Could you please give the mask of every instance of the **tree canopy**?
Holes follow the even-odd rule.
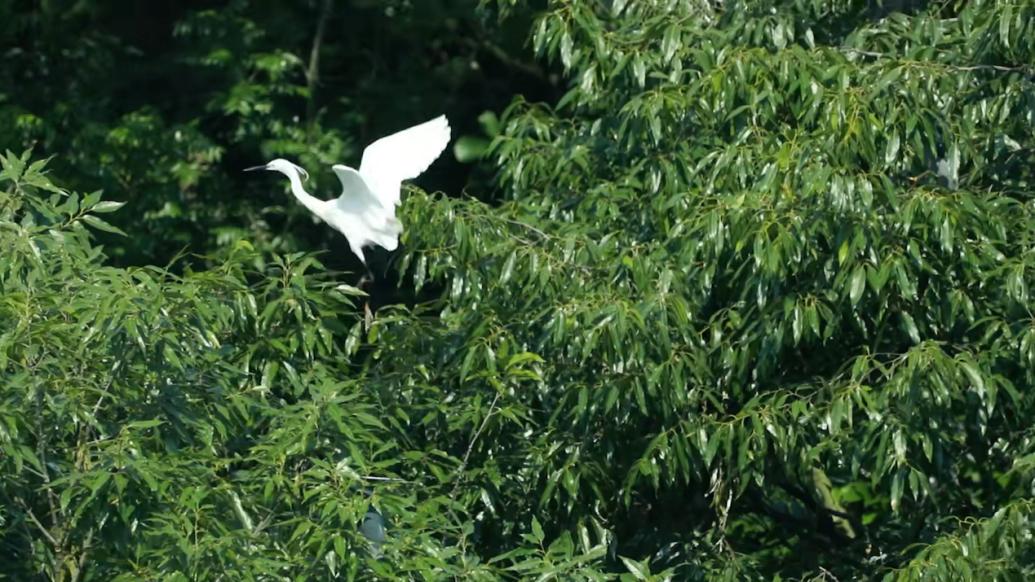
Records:
[[[1035,281],[1035,4],[1013,0],[954,2],[575,0],[470,2],[310,4],[230,1],[217,9],[176,8],[173,42],[102,29],[71,40],[71,27],[111,16],[100,2],[58,18],[58,2],[5,21],[19,66],[2,68],[7,87],[27,87],[0,98],[0,126],[8,128],[0,184],[0,415],[0,576],[70,580],[208,580],[230,572],[241,579],[836,580],[1025,580],[1035,575],[1035,324],[1029,291]],[[360,290],[335,234],[281,202],[275,227],[264,208],[283,187],[246,181],[235,173],[239,160],[285,155],[313,168],[357,155],[366,127],[387,131],[436,115],[427,102],[442,103],[465,138],[455,156],[478,163],[442,162],[439,194],[409,187],[400,206],[404,244],[385,264],[391,289]],[[131,91],[108,78],[142,55],[156,54],[149,92]],[[359,526],[374,511],[386,522],[386,540],[371,542]]]

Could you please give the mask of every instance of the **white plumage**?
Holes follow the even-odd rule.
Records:
[[[304,190],[301,182],[309,176],[304,169],[284,159],[276,159],[265,165],[246,169],[277,171],[287,176],[291,183],[292,192],[300,202],[316,215],[345,236],[353,253],[365,264],[363,247],[375,244],[390,251],[396,249],[403,227],[395,215],[395,206],[400,205],[401,181],[416,177],[426,170],[445,148],[450,138],[450,127],[444,115],[377,140],[364,149],[359,170],[341,164],[332,166],[342,185],[343,192],[337,199],[325,201],[313,197]]]

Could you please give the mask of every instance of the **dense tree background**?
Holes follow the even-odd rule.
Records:
[[[15,580],[209,580],[230,572],[241,579],[755,579],[1024,580],[1035,576],[1035,324],[1029,292],[1035,280],[1035,5],[1024,0],[956,2],[578,0],[113,2],[0,2],[0,148],[0,352],[0,576]],[[313,170],[317,192],[333,195],[329,163],[356,162],[365,142],[446,112],[459,139],[427,175],[403,196],[404,247],[384,259],[380,286],[360,291],[343,239],[295,206],[280,179],[240,174],[240,168],[283,155]],[[384,543],[371,542],[359,527],[375,511],[387,522]]]

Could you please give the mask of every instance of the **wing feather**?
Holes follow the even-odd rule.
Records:
[[[372,203],[380,205],[380,201],[374,194],[369,187],[363,176],[355,169],[341,164],[332,165],[332,169],[339,179],[343,190],[342,194],[339,198],[351,197],[359,199],[365,204]]]
[[[443,115],[431,120],[379,139],[369,145],[364,151],[359,170],[374,194],[382,204],[388,207],[400,204],[400,190],[402,181],[416,177],[426,170],[434,160],[438,158],[449,142],[451,131],[446,117]]]
[[[343,165],[334,165],[332,168],[342,184],[343,192],[334,202],[333,207],[334,211],[329,215],[331,223],[348,237],[357,238],[362,246],[367,241],[372,241],[391,250],[395,248],[396,240],[402,231],[402,225],[395,216],[395,205],[384,205],[371,190],[364,176],[354,169]]]

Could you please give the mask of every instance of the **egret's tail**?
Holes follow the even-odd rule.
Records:
[[[374,242],[389,251],[394,251],[398,246],[398,239],[403,230],[402,223],[397,219],[393,217],[387,219],[385,224],[380,228],[374,230]]]

